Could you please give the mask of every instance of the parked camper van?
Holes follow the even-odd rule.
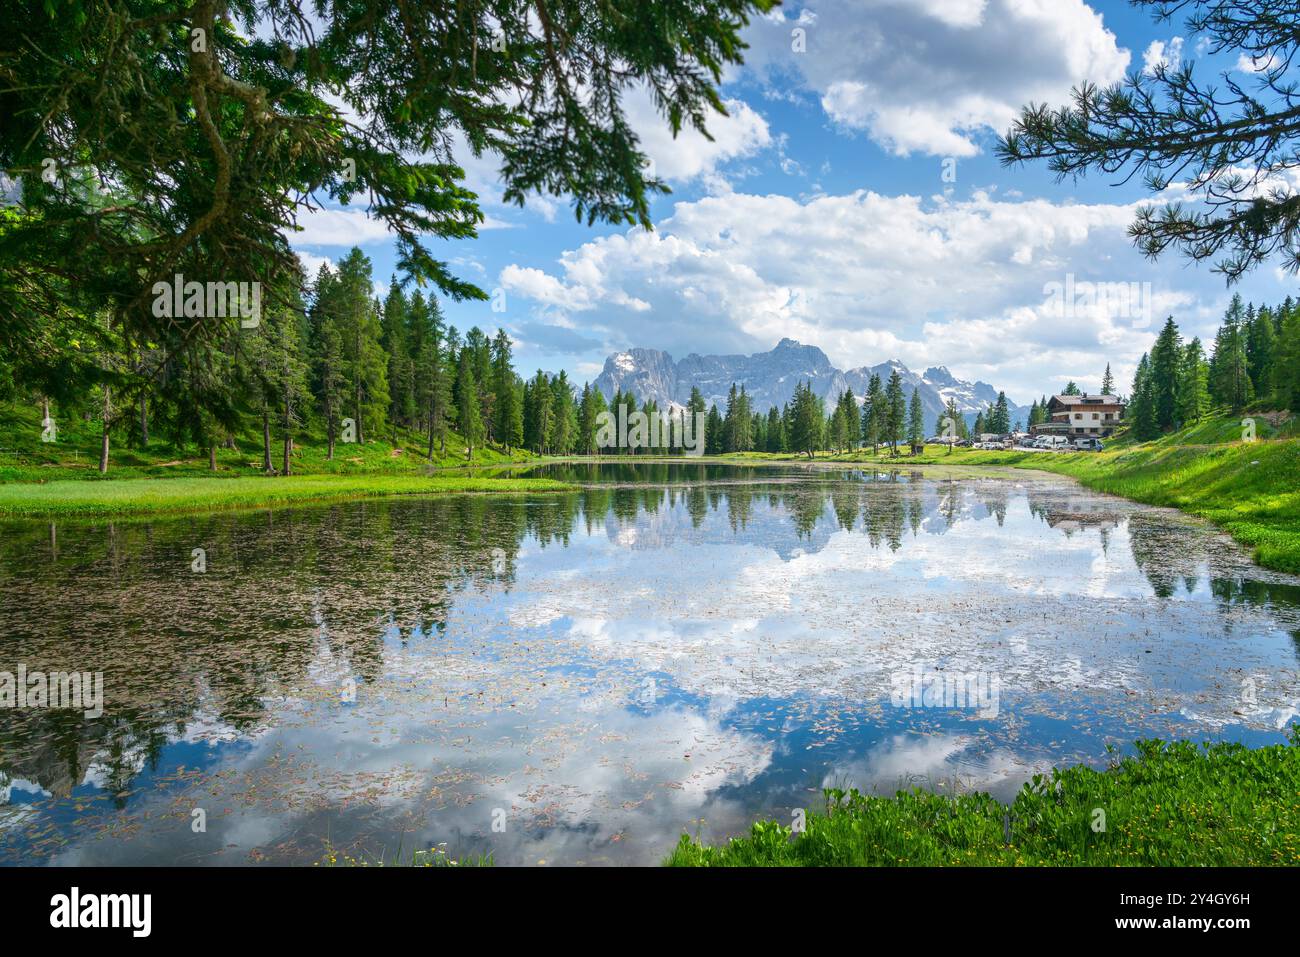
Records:
[[[1075,440],[1075,448],[1082,451],[1101,451],[1104,447],[1101,439],[1093,437],[1083,437]]]
[[[1069,450],[1072,449],[1070,440],[1067,436],[1053,435],[1040,435],[1034,439],[1031,447],[1053,451]]]

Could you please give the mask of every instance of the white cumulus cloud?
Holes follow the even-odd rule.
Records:
[[[863,191],[801,200],[777,195],[728,194],[679,204],[653,234],[639,229],[600,238],[563,253],[555,271],[509,266],[500,274],[503,287],[533,303],[541,316],[575,315],[585,332],[613,350],[635,345],[665,349],[674,355],[767,351],[784,335],[821,346],[841,368],[899,358],[913,368],[946,363],[958,374],[996,383],[1026,402],[1058,377],[1099,376],[1107,361],[1122,380],[1149,346],[1163,316],[1173,311],[1191,334],[1201,334],[1195,296],[1169,286],[1133,248],[1125,232],[1135,213],[1134,205],[1055,203],[1044,200],[1008,201],[980,191],[965,201]],[[1101,298],[1065,312],[1047,289],[1072,275],[1077,282],[1137,285],[1145,315],[1136,315],[1129,300]]]
[[[1064,102],[1072,85],[1086,79],[1104,83],[1121,80],[1130,58],[1098,14],[1082,0],[806,0],[802,7],[757,20],[750,30],[747,63],[775,87],[786,88],[792,83],[816,96],[827,115],[846,129],[860,130],[899,156],[917,152],[968,157],[979,151],[978,136],[1006,130],[1023,105],[1033,101]],[[798,53],[792,32],[803,29],[806,49]]]

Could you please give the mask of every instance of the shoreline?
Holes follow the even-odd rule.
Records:
[[[1168,507],[1210,522],[1248,550],[1254,563],[1271,570],[1300,575],[1300,441],[1283,440],[1210,446],[1155,443],[1098,452],[1055,453],[1022,451],[962,450],[953,454],[929,445],[922,455],[879,456],[859,452],[813,458],[793,454],[743,453],[718,456],[588,456],[541,458],[525,462],[446,466],[429,473],[313,473],[291,476],[199,476],[0,483],[0,520],[101,519],[269,508],[362,498],[427,494],[551,494],[578,491],[582,484],[511,474],[487,479],[480,472],[525,472],[551,464],[654,464],[754,466],[800,466],[813,472],[833,468],[870,468],[916,472],[928,477],[1013,479],[1022,474],[1072,478],[1085,488],[1151,506]]]

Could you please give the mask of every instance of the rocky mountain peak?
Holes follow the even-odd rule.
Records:
[[[872,374],[879,375],[884,384],[897,369],[907,397],[919,390],[928,430],[932,430],[950,400],[970,419],[996,402],[997,392],[986,383],[959,381],[945,366],[930,366],[922,377],[911,371],[898,359],[841,372],[820,348],[785,336],[771,351],[749,355],[689,355],[677,362],[667,353],[656,349],[634,348],[610,355],[594,384],[608,399],[616,392],[631,392],[641,403],[651,398],[662,408],[685,407],[694,388],[699,390],[706,404],[725,410],[731,385],[744,386],[757,413],[789,403],[798,384],[805,381],[829,407],[847,389],[860,399],[866,394]],[[1012,406],[1012,418],[1027,419],[1027,408]]]

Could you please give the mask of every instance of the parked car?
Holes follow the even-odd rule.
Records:
[[[1102,451],[1104,446],[1101,439],[1093,437],[1083,437],[1075,440],[1075,448],[1082,451]]]

